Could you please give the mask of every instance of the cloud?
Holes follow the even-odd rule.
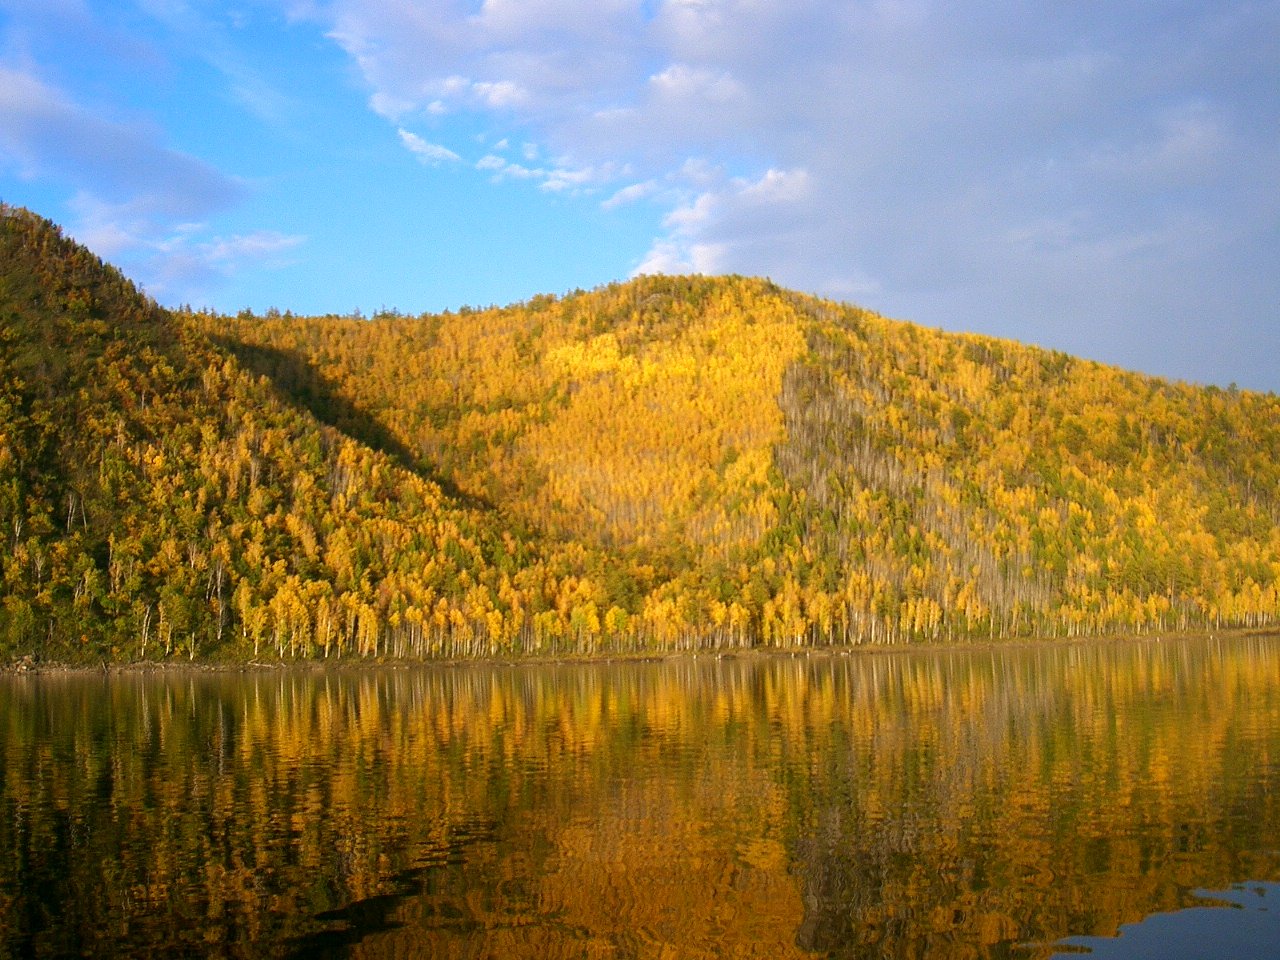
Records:
[[[635,276],[665,274],[675,275],[689,273],[695,270],[693,263],[693,251],[685,245],[669,240],[657,240],[646,254],[644,258],[631,274]]]
[[[529,92],[519,84],[506,80],[501,81],[478,81],[470,84],[471,91],[476,99],[485,106],[494,109],[516,108],[527,104],[531,98]]]
[[[742,97],[745,92],[740,84],[726,71],[717,71],[676,63],[649,78],[648,85],[657,97],[669,101],[676,101],[694,98],[704,100],[711,104],[722,104]]]
[[[263,230],[241,235],[234,235],[227,238],[217,237],[203,243],[198,248],[208,263],[237,267],[246,260],[265,261],[280,265],[288,260],[282,256],[306,242],[303,236],[281,234],[276,231]]]
[[[602,209],[610,210],[639,201],[651,196],[659,189],[658,183],[654,179],[622,187],[601,203]]]
[[[22,178],[70,184],[68,233],[100,255],[125,265],[154,296],[191,299],[217,281],[245,269],[272,269],[288,264],[288,253],[305,241],[303,237],[262,230],[222,236],[209,229],[208,220],[241,204],[250,195],[247,186],[199,159],[166,147],[152,128],[140,122],[113,119],[76,102],[34,74],[0,64],[0,164],[12,166]]]
[[[422,4],[396,0],[318,0],[293,9],[294,15],[318,21],[332,39],[349,54],[380,103],[413,104],[418,109],[439,114],[461,110],[489,110],[520,114],[548,109],[558,113],[568,101],[584,104],[610,100],[610,91],[624,91],[632,80],[647,77],[648,61],[635,47],[636,28],[645,20],[637,3],[620,0],[503,0],[487,0],[476,10],[459,0]]]
[[[565,164],[548,167],[532,167],[510,161],[499,155],[490,153],[476,162],[475,168],[480,171],[490,173],[494,182],[501,182],[505,180],[530,181],[535,182],[541,191],[551,193],[574,193],[594,190],[593,184],[610,179],[612,173],[607,169],[602,171],[591,167],[575,167]],[[524,155],[529,158],[530,151],[526,148]]]
[[[186,218],[202,216],[240,201],[247,193],[243,184],[197,159],[159,144],[155,133],[141,124],[110,121],[75,103],[33,75],[0,64],[0,157],[7,157],[26,178],[55,175],[117,202],[128,199],[135,208],[159,216]]]
[[[733,178],[712,189],[698,193],[671,210],[662,222],[669,232],[655,241],[633,274],[694,272],[714,274],[735,271],[737,262],[759,260],[761,252],[755,247],[778,247],[786,251],[809,215],[813,201],[811,177],[806,169],[782,170],[769,169],[758,179]]]
[[[125,262],[151,295],[170,302],[195,300],[219,282],[246,269],[280,269],[292,263],[291,253],[307,241],[305,237],[266,230],[223,236],[213,233],[206,222],[187,221],[174,223],[155,217],[144,202],[109,203],[81,191],[68,204],[75,218],[68,228],[68,233],[103,257]]]
[[[375,91],[369,98],[370,109],[375,113],[394,123],[398,122],[416,108],[413,101],[395,97],[383,91]]]
[[[400,128],[398,134],[403,144],[423,162],[437,167],[441,162],[461,162],[461,156],[443,146],[425,141],[418,135]]]
[[[305,237],[285,235],[274,231],[258,231],[226,237],[209,234],[205,225],[181,225],[169,237],[149,243],[149,253],[140,255],[135,249],[134,256],[147,278],[143,286],[154,297],[170,303],[198,300],[210,289],[246,269],[282,269],[295,261],[288,255],[305,242]]]

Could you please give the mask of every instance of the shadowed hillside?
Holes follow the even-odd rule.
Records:
[[[1280,401],[1274,396],[1173,384],[1010,342],[929,330],[742,278],[654,277],[499,309],[365,319],[166,313],[42,219],[6,208],[0,275],[0,530],[5,538],[0,653],[65,658],[348,656],[464,656],[1065,635],[1273,624],[1280,607]]]

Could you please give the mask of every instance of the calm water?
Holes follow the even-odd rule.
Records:
[[[1229,641],[609,665],[96,677],[0,678],[0,955],[468,957],[1046,957],[1093,948],[1100,957],[1280,956],[1280,640]]]

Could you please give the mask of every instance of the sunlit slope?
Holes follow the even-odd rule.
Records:
[[[643,278],[626,284],[508,307],[414,318],[384,314],[371,319],[243,316],[229,326],[228,344],[251,364],[302,363],[342,407],[355,408],[423,468],[503,513],[510,525],[563,549],[615,560],[608,579],[583,585],[605,636],[616,628],[646,644],[850,642],[969,636],[1048,635],[1270,623],[1276,615],[1280,551],[1280,409],[1277,397],[1170,383],[1006,341],[938,332],[780,290],[765,281],[737,278]]]
[[[367,323],[340,318],[241,318],[228,328],[224,341],[250,365],[278,379],[289,366],[306,366],[339,408],[359,408],[358,419],[386,429],[395,447],[477,499],[501,508],[546,536],[579,540],[587,546],[671,555],[687,545],[721,560],[756,551],[777,517],[769,475],[775,447],[785,438],[778,400],[784,373],[806,350],[803,330],[786,295],[765,282],[659,278],[557,300],[545,297],[517,307],[416,318],[381,316]],[[213,329],[225,320],[205,318]]]

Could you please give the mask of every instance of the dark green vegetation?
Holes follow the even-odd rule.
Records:
[[[42,218],[3,207],[0,247],[0,656],[86,661],[171,657],[468,656],[1106,633],[1274,624],[1280,609],[1280,398],[1175,384],[996,339],[936,332],[741,278],[654,278],[503,308],[410,318],[231,317],[166,312]]]

